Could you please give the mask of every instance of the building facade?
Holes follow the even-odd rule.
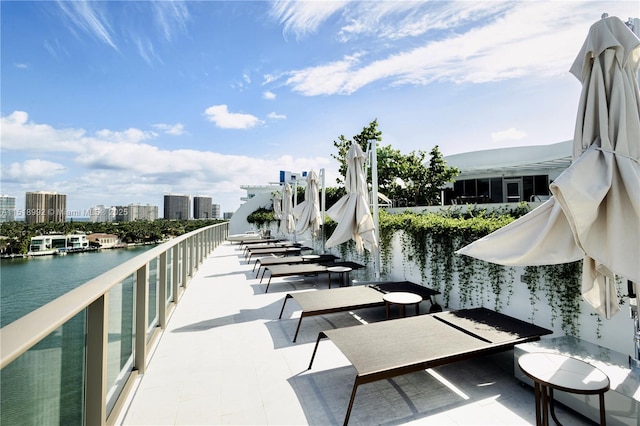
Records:
[[[54,192],[38,191],[40,192],[27,192],[25,198],[25,222],[29,224],[59,222],[65,222],[66,218],[66,194],[61,194]]]
[[[115,207],[106,207],[103,205],[96,205],[90,209],[89,214],[90,212],[89,218],[90,222],[113,222],[115,219],[115,211],[116,211]]]
[[[448,166],[457,167],[460,171],[452,186],[444,192],[444,204],[510,203],[544,201],[550,197],[549,186],[572,162],[572,140],[549,145],[516,147],[471,152],[444,157]]]
[[[221,208],[220,204],[212,204],[212,218],[216,219],[220,219],[221,217]]]
[[[193,196],[193,219],[210,219],[213,217],[212,210],[212,198],[205,196]]]
[[[175,194],[169,194],[164,196],[164,219],[173,220],[188,220],[190,217],[190,202],[189,204],[190,197],[189,195]]]
[[[127,205],[127,221],[145,220],[146,221],[154,221],[158,219],[158,206],[134,204]]]
[[[2,195],[0,198],[0,222],[6,222],[15,221],[16,205],[16,198],[8,195]]]

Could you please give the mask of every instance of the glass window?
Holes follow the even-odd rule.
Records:
[[[534,177],[534,191],[535,195],[550,195],[549,190],[549,182],[548,175],[538,175]]]
[[[490,179],[477,179],[477,195],[479,203],[486,203],[490,201]]]
[[[503,191],[502,178],[492,178],[491,181],[491,202],[496,203],[503,203]]]
[[[523,200],[526,201],[530,201],[532,200],[532,196],[535,194],[534,189],[534,177],[532,176],[525,176],[522,178],[523,186]]]

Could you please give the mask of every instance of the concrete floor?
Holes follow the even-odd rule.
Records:
[[[118,423],[124,425],[342,425],[356,372],[348,361],[329,340],[321,342],[312,370],[307,369],[318,332],[327,329],[383,320],[386,313],[382,307],[308,318],[303,321],[297,343],[291,341],[301,311],[294,301],[288,301],[282,320],[278,319],[285,295],[290,292],[327,288],[326,276],[299,278],[273,279],[268,294],[242,256],[242,249],[236,244],[225,243],[214,251],[195,274],[155,348],[146,372],[138,381],[136,390]],[[349,424],[354,425],[386,424],[457,425],[530,425],[535,423],[534,397],[532,388],[523,385],[513,377],[513,353],[508,352],[472,360],[359,386]],[[558,418],[564,425],[588,425],[593,423],[570,411],[558,406]]]

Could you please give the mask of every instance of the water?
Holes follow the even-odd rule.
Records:
[[[140,254],[155,246],[140,246],[124,249],[113,249],[82,253],[69,254],[65,256],[43,256],[28,258],[2,259],[0,263],[0,328],[51,301],[95,277]]]
[[[82,425],[85,376],[85,338],[86,314],[82,311],[17,359],[0,371],[0,424],[21,425]],[[64,256],[44,256],[31,258],[3,259],[0,264],[0,324],[4,326],[114,267],[148,250],[154,246],[143,246],[133,248],[71,254]],[[108,384],[113,384],[122,368],[122,356],[127,361],[133,352],[131,314],[127,320],[115,315],[110,324],[121,322],[129,327],[125,339],[111,339],[109,346]],[[129,293],[130,309],[126,310],[129,314],[133,311],[133,282],[120,285],[122,292],[112,291],[114,297]],[[117,353],[111,353],[113,348],[117,349]]]

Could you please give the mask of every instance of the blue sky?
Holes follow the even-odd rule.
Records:
[[[343,134],[349,139],[376,118],[383,135],[382,145],[390,145],[406,154],[439,146],[444,155],[502,147],[551,144],[572,139],[581,83],[568,72],[591,26],[604,12],[624,19],[640,16],[638,1],[333,1],[201,1],[197,2],[145,1],[1,1],[1,193],[17,197],[17,208],[23,208],[26,191],[54,191],[67,194],[67,209],[82,211],[96,205],[153,204],[162,208],[163,194],[174,193],[211,196],[224,212],[236,210],[244,193],[239,185],[261,185],[278,180],[279,171],[326,170],[328,184],[335,182],[338,166],[333,141]]]

